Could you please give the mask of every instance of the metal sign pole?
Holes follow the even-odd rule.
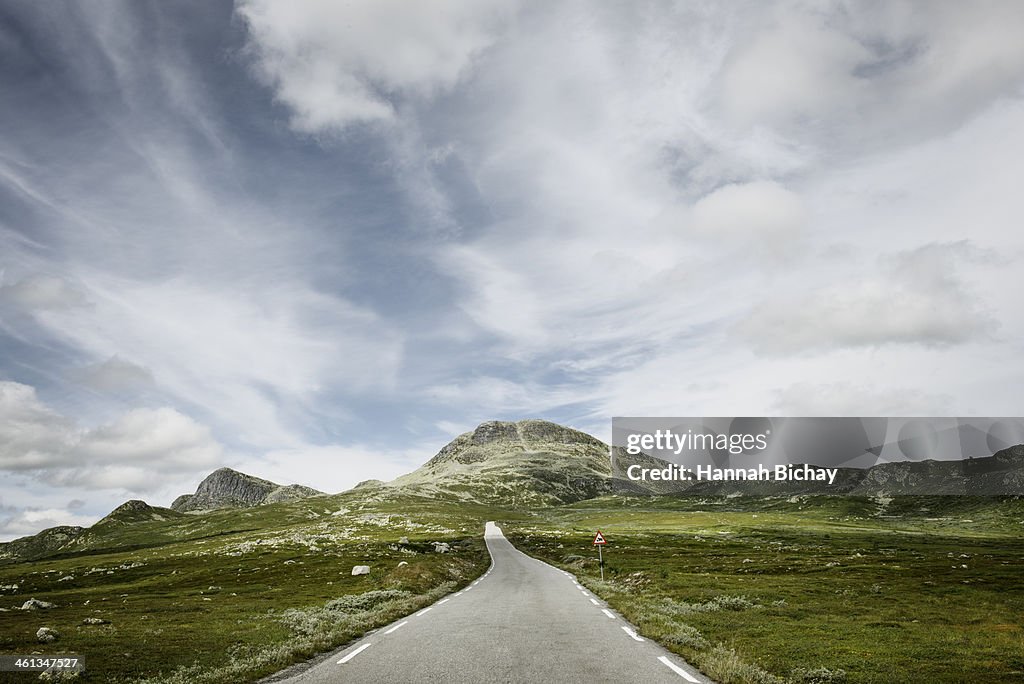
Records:
[[[600,545],[598,546],[599,552],[599,563],[601,576],[601,580],[604,581],[603,555],[602,550],[602,546]]]

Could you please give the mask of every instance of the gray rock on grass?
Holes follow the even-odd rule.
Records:
[[[45,626],[39,628],[36,633],[37,640],[42,643],[51,643],[55,641],[59,638],[59,633],[53,629]]]
[[[34,598],[31,598],[21,606],[21,610],[33,610],[50,609],[55,607],[55,604],[46,601],[38,600]]]

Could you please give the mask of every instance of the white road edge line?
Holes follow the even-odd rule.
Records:
[[[640,637],[637,633],[625,625],[621,627],[630,637],[636,641],[640,642],[644,641],[644,638]]]
[[[425,608],[417,613],[416,612],[416,616],[421,616],[432,609],[432,606]]]
[[[602,611],[608,618],[613,619],[616,617],[607,609],[602,609]]]
[[[699,680],[695,678],[682,668],[673,663],[665,656],[661,656],[657,659],[678,674],[690,682],[699,683]]]
[[[451,599],[449,598],[445,598],[437,603],[437,605],[440,605],[445,603],[449,601]]]
[[[353,651],[337,661],[337,664],[344,664],[353,658],[361,652],[367,648],[371,646],[371,643],[366,643]]]
[[[590,598],[590,602],[594,605],[599,605],[599,602],[596,600],[592,598]]]
[[[391,628],[384,632],[384,634],[390,634],[402,627],[408,623],[408,621],[404,621],[400,623]]]

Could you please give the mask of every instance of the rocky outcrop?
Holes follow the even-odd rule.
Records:
[[[283,486],[273,482],[242,473],[229,468],[220,468],[209,475],[201,482],[194,494],[178,496],[170,507],[178,512],[213,510],[223,508],[241,508],[295,500],[323,494],[318,490],[298,485]]]

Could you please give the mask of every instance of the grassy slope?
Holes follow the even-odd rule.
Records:
[[[0,585],[18,584],[18,591],[0,591],[0,607],[12,609],[32,597],[58,604],[53,610],[0,612],[0,653],[77,653],[85,656],[88,669],[83,681],[249,681],[346,641],[419,607],[479,575],[489,563],[482,539],[483,522],[495,516],[489,509],[470,505],[455,505],[404,496],[392,499],[357,492],[241,511],[229,511],[119,527],[92,537],[94,548],[61,557],[0,567]],[[57,629],[62,637],[53,645],[37,644],[34,632],[43,625]],[[388,589],[390,594],[365,594],[386,599],[325,605],[335,598]],[[451,554],[434,553],[430,541],[446,541],[454,547]],[[352,577],[350,569],[357,564],[372,565],[371,575]],[[105,618],[110,624],[91,626],[81,624],[85,617]],[[407,535],[411,543],[403,550],[396,541]]]
[[[1020,582],[1024,553],[1024,502],[971,499],[900,499],[888,502],[836,497],[788,501],[643,499],[606,498],[539,512],[528,522],[506,522],[506,531],[520,548],[574,572],[647,634],[689,659],[721,682],[995,682],[1024,681],[1024,589]],[[600,583],[592,538],[598,527],[608,536],[606,582]]]

